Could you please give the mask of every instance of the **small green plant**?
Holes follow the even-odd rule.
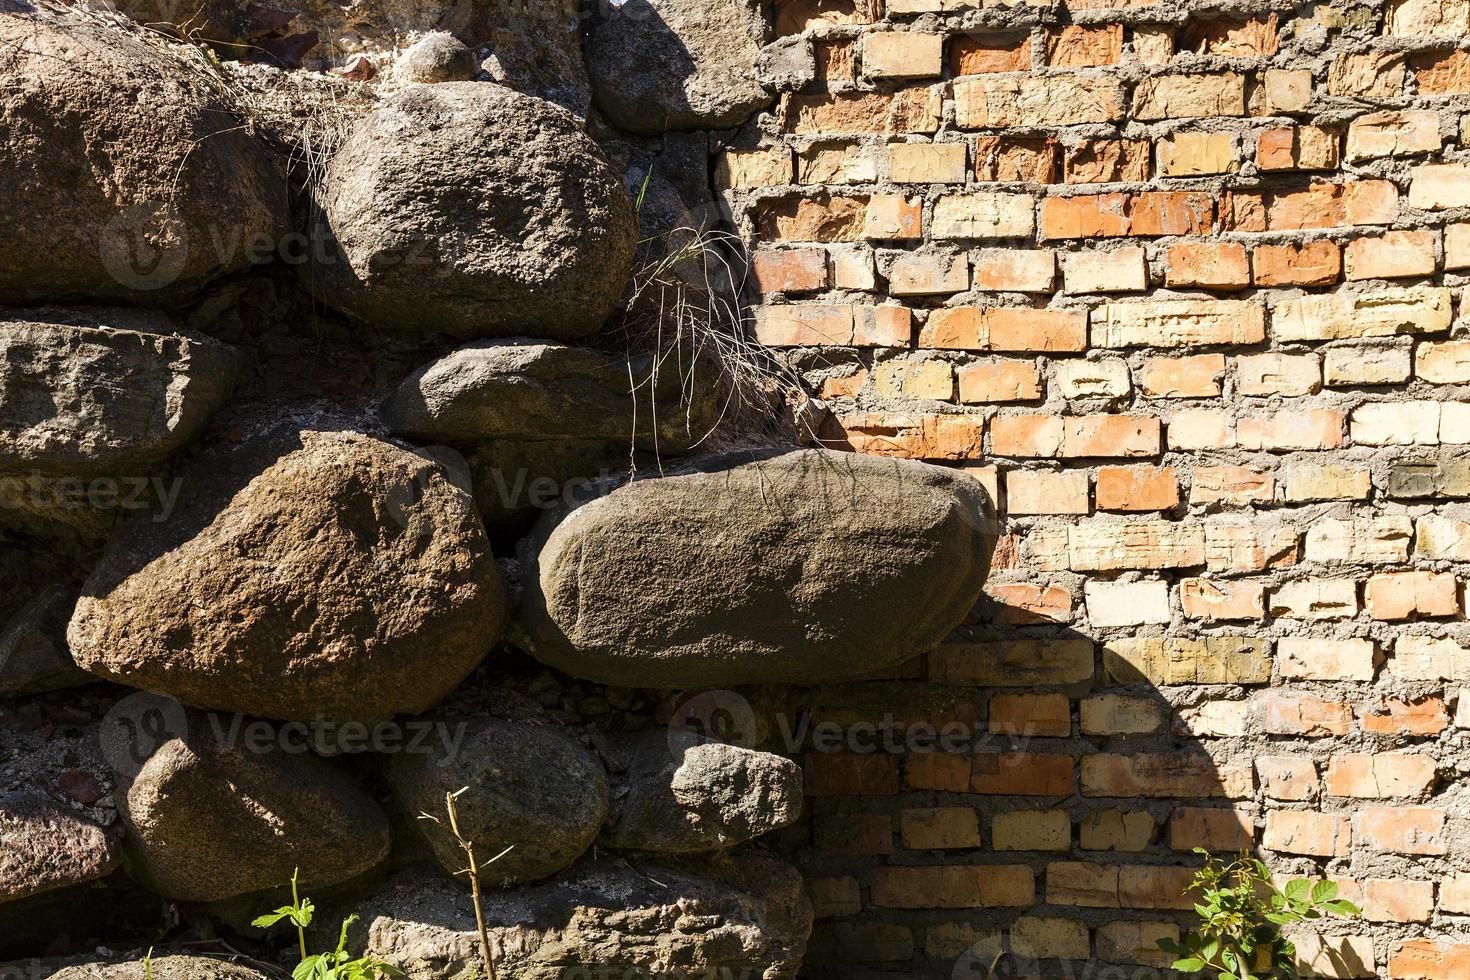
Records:
[[[291,878],[292,903],[253,920],[252,925],[258,928],[268,929],[283,921],[288,921],[296,928],[300,960],[292,974],[293,980],[374,980],[404,976],[402,971],[385,962],[369,958],[353,958],[347,951],[348,930],[358,917],[352,914],[342,923],[337,949],[326,953],[307,955],[306,930],[312,923],[315,909],[310,899],[301,898],[299,892],[299,868]]]
[[[1338,897],[1338,885],[1329,881],[1292,880],[1281,890],[1273,884],[1266,864],[1243,853],[1232,861],[1217,858],[1201,847],[1194,852],[1206,856],[1206,864],[1193,878],[1193,889],[1201,896],[1194,907],[1202,922],[1197,931],[1183,935],[1179,941],[1160,940],[1159,949],[1176,957],[1173,969],[1189,972],[1211,972],[1223,980],[1263,980],[1268,977],[1297,978],[1294,944],[1282,934],[1282,927],[1331,915],[1356,916],[1362,911],[1354,904]]]

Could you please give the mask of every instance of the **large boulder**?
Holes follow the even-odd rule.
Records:
[[[18,900],[100,879],[112,873],[119,862],[114,841],[104,829],[76,815],[45,797],[31,792],[0,794],[0,904]]]
[[[269,256],[288,219],[285,185],[269,155],[209,81],[209,69],[202,57],[190,67],[168,45],[79,11],[60,11],[9,0],[0,7],[0,44],[7,53],[0,71],[0,302],[25,303],[75,299],[163,304],[189,298],[207,281]]]
[[[404,381],[384,405],[382,418],[394,433],[417,440],[468,443],[498,440],[602,440],[619,444],[625,455],[633,448],[674,453],[685,451],[708,432],[717,410],[718,382],[710,373],[682,364],[677,356],[644,355],[630,360],[588,349],[528,340],[483,342],[458,350],[420,369]]]
[[[127,784],[119,805],[128,831],[125,843],[131,873],[154,892],[175,900],[201,902],[218,901],[287,884],[297,868],[304,888],[322,887],[345,881],[369,870],[386,857],[390,844],[389,820],[381,808],[346,776],[321,759],[282,745],[235,738],[230,719],[217,716],[190,715],[185,733],[160,743]]]
[[[780,756],[727,744],[672,737],[666,732],[652,732],[617,747],[612,760],[620,770],[613,776],[615,803],[603,841],[617,849],[670,853],[693,853],[725,849],[796,822],[802,809],[802,769],[796,762]]]
[[[584,47],[595,106],[623,131],[656,135],[668,130],[736,128],[773,98],[757,79],[756,63],[769,30],[759,2],[748,0],[711,3],[706,0],[635,0],[619,5],[600,5],[590,23]]]
[[[107,679],[172,695],[190,705],[284,719],[366,719],[425,710],[439,701],[478,665],[501,636],[507,616],[505,591],[473,501],[429,458],[362,434],[291,426],[200,457],[184,473],[179,501],[167,521],[137,520],[119,532],[86,582],[67,633],[80,666]]]
[[[80,669],[71,657],[64,638],[67,623],[74,605],[75,593],[58,582],[32,591],[23,604],[7,617],[0,615],[0,699],[58,690],[91,682],[96,679]],[[9,589],[23,586],[0,575],[0,584]]]
[[[806,450],[777,455],[738,454],[714,459],[697,470],[626,484],[579,507],[547,513],[522,546],[524,592],[519,613],[529,651],[544,663],[585,679],[633,687],[685,688],[749,683],[830,683],[865,677],[932,648],[964,619],[979,596],[995,541],[992,506],[979,483],[963,473],[921,463],[822,450]]]
[[[231,393],[238,374],[238,359],[233,348],[207,337],[183,335],[164,317],[129,310],[0,310],[0,470],[71,474],[130,470],[158,462],[192,439]]]
[[[811,929],[812,913],[800,875],[789,864],[761,854],[748,854],[720,864],[694,865],[667,862],[633,867],[622,861],[584,864],[553,880],[510,890],[488,892],[483,900],[492,953],[499,975],[523,980],[562,980],[577,976],[736,977],[789,980],[797,975]],[[479,933],[462,887],[441,877],[408,872],[391,879],[384,889],[351,909],[362,917],[349,931],[349,950],[393,962],[415,980],[468,980],[479,961]]]
[[[53,973],[36,975],[35,980],[50,976],[48,980],[267,980],[269,975],[246,966],[217,958],[184,954],[150,953],[146,960],[142,957],[125,961],[91,961],[66,966]]]
[[[477,861],[485,861],[509,847],[514,849],[484,869],[483,878],[498,888],[544,878],[569,866],[592,845],[608,811],[608,783],[600,760],[569,736],[538,724],[488,719],[448,723],[455,738],[393,757],[388,777],[396,805],[407,820],[427,813],[441,822],[417,821],[439,865],[452,874],[466,866],[465,854],[448,830],[445,794],[469,787],[456,802],[461,832],[475,844]]]
[[[568,340],[593,334],[618,304],[632,264],[637,234],[632,205],[619,177],[569,112],[493,83],[452,82],[412,86],[393,96],[355,126],[329,166],[314,226],[322,256],[302,269],[303,283],[325,302],[385,329],[418,334],[442,333],[467,338],[528,334]]]

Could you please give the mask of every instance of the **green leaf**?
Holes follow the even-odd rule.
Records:
[[[1337,897],[1339,890],[1337,883],[1327,880],[1322,880],[1312,887],[1311,894],[1311,901],[1315,903],[1321,903],[1333,900]]]
[[[1196,972],[1204,969],[1210,965],[1205,960],[1197,958],[1186,958],[1177,960],[1172,965],[1172,969],[1184,972]]]
[[[264,929],[272,926],[284,919],[294,911],[292,908],[282,908],[273,913],[261,916],[253,920],[251,924],[255,927]]]
[[[1304,879],[1297,879],[1288,882],[1284,890],[1285,896],[1292,901],[1302,901],[1307,898],[1312,888],[1311,882]]]

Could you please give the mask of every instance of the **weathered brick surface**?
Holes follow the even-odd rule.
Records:
[[[1463,0],[1374,0],[1356,5],[1052,2],[781,0],[779,33],[811,36],[815,78],[728,142],[715,164],[722,204],[753,242],[753,334],[804,374],[831,414],[818,433],[826,445],[965,468],[997,494],[1003,538],[985,597],[961,632],[854,700],[940,723],[964,718],[987,739],[973,751],[808,755],[814,792],[809,863],[828,948],[853,947],[837,974],[950,976],[1008,946],[1085,965],[1168,966],[1151,946],[1182,923],[1191,847],[1251,847],[1284,874],[1331,876],[1366,909],[1362,921],[1298,939],[1299,958],[1320,977],[1470,977],[1470,885],[1451,874],[1470,866],[1463,740],[1470,716],[1470,642],[1463,595],[1470,564],[1470,116],[1470,4]],[[971,707],[934,707],[938,690]]]

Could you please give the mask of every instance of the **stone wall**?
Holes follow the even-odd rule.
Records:
[[[1154,976],[1152,942],[1177,928],[1194,847],[1256,850],[1280,873],[1334,878],[1365,914],[1300,947],[1320,976],[1460,979],[1470,973],[1470,889],[1461,686],[1470,676],[1461,579],[1470,556],[1469,351],[1463,314],[1470,263],[1470,4],[1460,0],[1347,3],[1196,3],[795,0],[777,4],[777,32],[812,44],[812,78],[740,133],[717,163],[721,197],[752,242],[758,339],[784,349],[832,413],[821,435],[830,446],[963,467],[1000,499],[1005,526],[984,605],[967,628],[885,685],[824,694],[808,705],[834,728],[833,750],[806,754],[812,838],[802,843],[819,921],[810,960],[831,975],[983,976],[1003,932],[1015,952],[1070,962],[1072,976]],[[836,731],[888,718],[897,728],[953,723],[991,737],[974,758],[918,750],[853,752]]]

